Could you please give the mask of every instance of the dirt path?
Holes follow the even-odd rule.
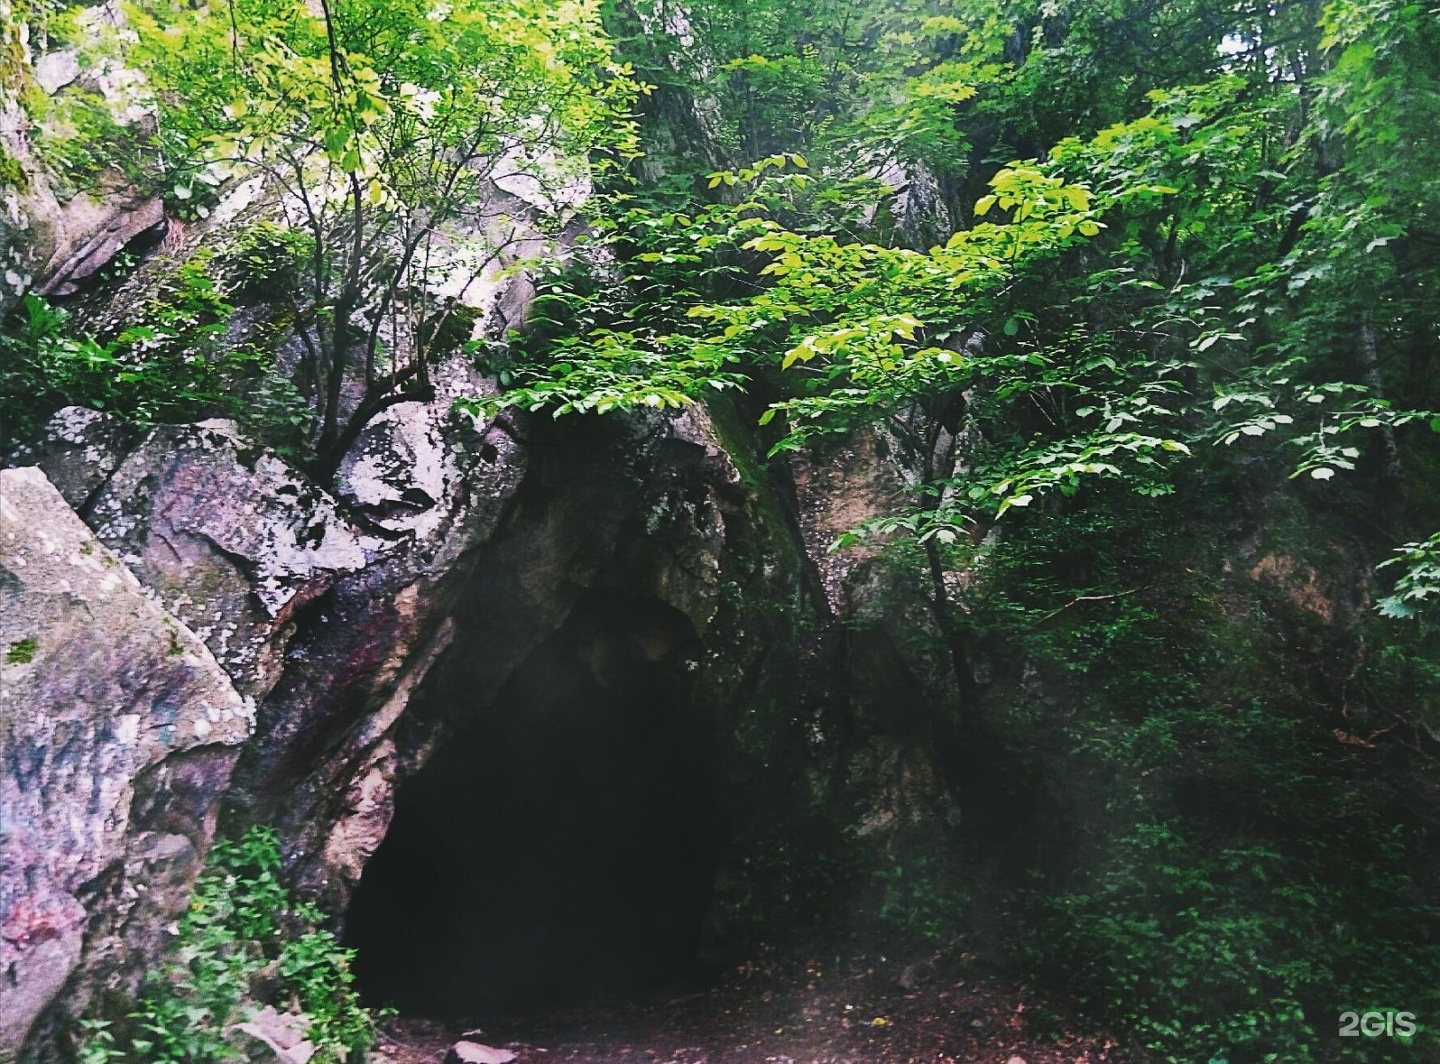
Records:
[[[731,971],[717,986],[699,993],[673,992],[627,1003],[488,1022],[471,1039],[517,1052],[517,1064],[907,1064],[1018,1064],[1104,1064],[1124,1064],[1124,1056],[1100,1035],[1063,1033],[1036,1022],[1030,996],[1022,989],[1006,989],[935,962],[862,954],[843,960],[765,958]],[[403,1018],[388,1024],[382,1050],[399,1064],[438,1064],[464,1030]]]

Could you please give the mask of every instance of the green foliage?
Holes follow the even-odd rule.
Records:
[[[1340,595],[1299,613],[1231,574],[1286,505],[1330,516],[1363,558],[1435,528],[1434,494],[1404,483],[1440,466],[1435,298],[1440,224],[1440,20],[1432,3],[1376,0],[1238,7],[1226,0],[883,2],[617,0],[604,6],[618,60],[591,4],[460,4],[240,1],[136,11],[141,61],[155,82],[165,189],[200,213],[213,182],[259,171],[293,208],[285,220],[244,233],[117,338],[77,338],[41,303],[5,345],[5,416],[22,426],[71,393],[145,421],[227,409],[237,379],[219,339],[230,301],[271,304],[307,349],[299,381],[321,410],[321,448],[332,456],[384,403],[425,392],[427,360],[469,323],[417,293],[439,281],[464,283],[492,265],[492,242],[459,254],[438,235],[446,224],[486,232],[485,189],[516,161],[538,171],[546,192],[595,172],[610,185],[592,203],[591,234],[541,273],[535,310],[522,332],[475,350],[505,390],[461,405],[480,416],[511,408],[559,415],[670,408],[742,390],[772,458],[813,447],[824,435],[874,427],[914,490],[838,547],[873,538],[921,575],[939,646],[967,698],[961,740],[1001,747],[1041,794],[1063,782],[1069,821],[1029,824],[1047,845],[1018,935],[1035,979],[1076,993],[1089,1015],[1141,1050],[1172,1061],[1312,1060],[1341,1007],[1440,1013],[1440,921],[1412,794],[1401,783],[1440,726],[1432,626],[1348,620]],[[744,839],[745,872],[722,882],[718,908],[734,926],[816,921],[840,886],[867,879],[872,908],[893,931],[933,938],[966,903],[938,839],[889,853],[873,875],[852,844],[803,814]],[[204,1006],[156,996],[146,1020],[165,1053],[206,1052],[206,1024],[236,1008],[238,977],[217,944],[185,976]],[[294,994],[344,1042],[353,1035],[323,935],[268,948]],[[1421,616],[1440,595],[1440,540],[1398,547],[1382,615]],[[106,119],[77,99],[70,125],[93,124],[85,143],[50,145],[51,164],[81,181],[109,164],[92,145]],[[363,365],[366,394],[349,426],[339,424],[340,386]],[[86,1052],[104,1060],[124,1038],[96,1025]],[[244,932],[269,942],[262,905]],[[622,160],[632,182],[585,159]],[[248,889],[283,909],[259,874]],[[628,62],[655,91],[638,97]]]
[[[613,61],[593,2],[446,3],[340,0],[313,8],[283,0],[242,0],[229,4],[157,4],[131,10],[141,41],[132,56],[151,79],[166,145],[167,184],[190,190],[205,173],[258,172],[291,207],[290,227],[304,233],[304,264],[288,297],[303,350],[302,376],[320,414],[319,465],[329,471],[366,422],[391,402],[427,396],[431,309],[421,293],[440,285],[463,291],[491,267],[506,242],[494,237],[493,185],[523,172],[558,216],[601,156],[628,153],[632,138],[627,112],[636,90],[625,67]],[[344,422],[339,405],[345,378],[358,369],[366,395]]]
[[[27,637],[10,644],[4,658],[6,664],[27,664],[33,661],[35,654],[38,649],[38,641],[32,637]]]
[[[830,177],[853,178],[898,165],[919,164],[946,175],[965,173],[970,141],[957,117],[983,106],[983,90],[1006,77],[994,46],[993,24],[955,17],[951,6],[929,3],[825,2],[800,5],[784,0],[712,0],[687,6],[682,14],[664,0],[607,4],[607,20],[642,78],[658,87],[653,98],[661,116],[668,101],[691,96],[704,110],[703,150],[694,154],[674,150],[689,143],[696,131],[649,127],[646,149],[680,185],[693,181],[715,165],[695,171],[698,153],[728,168],[775,153],[802,150]]]
[[[284,305],[288,294],[304,283],[304,275],[313,267],[314,241],[305,231],[267,222],[260,222],[243,230],[221,248],[215,258],[215,268],[223,280],[228,297],[243,302],[270,300]]]
[[[79,1055],[86,1064],[110,1061],[152,1064],[198,1064],[239,1058],[239,1053],[227,1038],[228,1027],[243,1020],[255,980],[267,970],[278,976],[277,1007],[295,1009],[308,1020],[307,1039],[316,1046],[316,1064],[341,1064],[368,1047],[373,1037],[373,1020],[360,1005],[350,967],[352,952],[341,948],[331,933],[316,927],[323,915],[311,906],[293,903],[280,880],[279,842],[271,829],[255,828],[238,840],[216,842],[179,926],[169,961],[146,981],[143,998],[124,1024],[93,1020],[82,1022],[86,1036]]]
[[[724,945],[747,945],[775,934],[777,929],[802,934],[823,925],[838,890],[855,878],[857,868],[854,851],[815,810],[807,814],[757,825],[733,843],[731,863],[721,868],[716,878],[713,929]]]
[[[27,190],[29,186],[29,179],[22,164],[11,154],[0,148],[0,187],[7,187],[23,191]]]
[[[892,941],[935,944],[954,934],[963,924],[971,896],[963,865],[950,847],[931,830],[919,833],[902,831],[887,844],[887,852],[863,862],[869,867],[870,887],[879,895],[869,904],[875,919]]]
[[[684,128],[663,118],[648,130],[673,178],[601,215],[593,273],[556,272],[542,321],[491,360],[509,391],[481,407],[583,412],[693,402],[716,388],[743,387],[764,407],[760,433],[774,455],[859,426],[877,425],[919,484],[910,500],[839,542],[911,536],[935,578],[938,625],[1002,675],[961,742],[999,744],[1039,791],[1065,780],[1082,810],[1055,832],[1020,934],[1035,979],[1075,994],[1087,1014],[1164,1060],[1314,1060],[1341,1008],[1440,1010],[1437,911],[1407,879],[1424,864],[1423,841],[1349,753],[1369,742],[1323,724],[1317,705],[1357,707],[1362,693],[1334,677],[1303,684],[1252,618],[1297,625],[1274,601],[1225,609],[1235,589],[1176,574],[1217,573],[1264,492],[1316,502],[1363,526],[1382,502],[1393,527],[1434,514],[1403,514],[1395,499],[1403,461],[1435,453],[1434,290],[1435,143],[1415,125],[1436,121],[1436,21],[1421,5],[1377,1],[1279,6],[1238,18],[1233,6],[1204,0],[1165,5],[984,3],[941,14],[920,5],[690,4],[681,28],[662,4],[641,5],[651,32],[626,38],[638,68],[664,92],[694,94],[719,133],[720,162],[684,153]],[[894,161],[927,162],[941,179],[931,218],[955,220],[925,251],[873,189],[849,215],[824,206]],[[946,893],[939,850],[926,861],[894,860],[877,876],[874,906],[895,928],[931,932],[964,904]],[[1377,634],[1396,654],[1365,699],[1415,729],[1438,702],[1425,648]],[[1431,600],[1432,543],[1401,548],[1412,568],[1381,606],[1393,615]]]
[[[1332,1036],[1339,1011],[1393,1009],[1426,1014],[1436,1006],[1423,973],[1440,974],[1440,948],[1416,944],[1404,924],[1395,922],[1386,909],[1387,891],[1405,889],[1405,878],[1397,873],[1403,844],[1386,836],[1370,841],[1379,861],[1356,868],[1356,882],[1337,883],[1330,868],[1262,842],[1212,848],[1191,840],[1181,822],[1140,822],[1082,893],[1044,895],[1045,913],[1034,941],[1035,954],[1047,965],[1062,964],[1082,1003],[1092,1012],[1117,1018],[1162,1060],[1178,1063],[1209,1058],[1296,1062],[1325,1059],[1318,1049]],[[1411,1049],[1403,1038],[1396,1051]],[[1061,936],[1043,945],[1044,935]]]
[[[56,177],[62,192],[71,193],[98,189],[107,173],[125,182],[147,188],[153,186],[153,177],[146,165],[147,153],[153,154],[153,137],[140,126],[118,121],[109,102],[99,93],[84,91],[69,92],[53,98],[37,91],[25,100],[32,119],[42,130],[33,139],[34,152],[50,173]]]
[[[1342,1009],[1433,1011],[1440,974],[1440,913],[1413,881],[1428,841],[1352,751],[1332,736],[1310,702],[1329,694],[1326,680],[1299,691],[1280,669],[1300,655],[1294,617],[1277,610],[1267,617],[1249,577],[1222,576],[1204,489],[1165,503],[1120,494],[1032,530],[1027,539],[986,546],[963,601],[978,642],[1037,680],[1059,708],[1013,698],[991,724],[1038,782],[1058,775],[1068,781],[1057,823],[1034,826],[1050,856],[1038,864],[1016,920],[1032,977],[1073,999],[1085,1015],[1104,1019],[1161,1060],[1324,1061]],[[1350,728],[1360,729],[1374,705],[1381,728],[1415,693],[1399,675],[1380,687],[1369,679],[1350,688]],[[1421,1032],[1415,1045],[1394,1045],[1395,1059],[1424,1052],[1432,1033]],[[1166,527],[1156,521],[1160,506],[1186,514]]]
[[[275,373],[271,358],[252,345],[230,343],[226,335],[232,309],[212,277],[209,261],[202,256],[178,267],[131,316],[132,322],[104,341],[76,328],[72,314],[33,295],[25,296],[20,312],[24,317],[0,335],[0,416],[10,443],[28,440],[52,412],[62,405],[79,405],[110,412],[140,425],[193,421],[216,416],[233,417],[284,452],[298,449],[310,417],[295,387]]]
[[[1398,565],[1402,567],[1402,573],[1396,580],[1391,594],[1381,597],[1375,605],[1383,615],[1395,618],[1413,618],[1434,609],[1440,599],[1440,532],[1425,541],[1408,543],[1396,549],[1395,556],[1379,564],[1378,569]]]

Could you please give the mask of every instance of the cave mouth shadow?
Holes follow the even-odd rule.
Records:
[[[616,1002],[657,989],[698,983],[706,974],[696,959],[726,825],[704,724],[684,701],[683,662],[675,637],[655,639],[656,629],[689,627],[680,615],[657,617],[658,603],[639,609],[631,602],[591,594],[576,608],[562,628],[528,658],[492,705],[440,747],[422,769],[398,788],[394,818],[382,844],[367,864],[347,914],[345,944],[356,949],[356,981],[367,1004],[393,1006],[403,1014],[462,1022],[586,1003]],[[464,700],[463,680],[437,683],[419,697]]]

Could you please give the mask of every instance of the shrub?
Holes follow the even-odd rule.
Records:
[[[140,425],[187,422],[218,416],[235,418],[261,439],[283,451],[299,448],[312,417],[298,391],[275,371],[271,358],[252,345],[230,343],[226,325],[233,310],[208,274],[206,260],[198,258],[181,266],[133,316],[133,321],[110,339],[102,340],[77,328],[73,314],[28,294],[15,322],[0,332],[0,416],[7,446],[32,438],[47,417],[64,405],[79,405],[112,413]]]
[[[274,1005],[301,1013],[309,1020],[307,1037],[316,1047],[315,1064],[340,1064],[354,1051],[364,1052],[373,1037],[373,1019],[360,1003],[350,967],[354,952],[341,948],[332,933],[316,926],[324,916],[311,905],[295,903],[281,882],[278,840],[273,830],[258,826],[236,841],[220,841],[212,848],[205,872],[198,878],[167,962],[146,980],[140,1001],[122,1024],[97,1018],[83,1021],[82,1064],[204,1064],[238,1057],[225,1034],[251,1008],[251,989],[268,972],[277,977]]]

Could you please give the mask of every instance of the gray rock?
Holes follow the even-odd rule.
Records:
[[[76,233],[75,238],[62,244],[45,268],[36,290],[40,295],[61,296],[72,294],[107,265],[121,249],[141,234],[165,224],[163,201],[158,197],[140,199],[121,193],[113,197],[87,205],[84,197],[76,197],[67,208],[67,230]]]
[[[278,678],[284,647],[295,613],[330,589],[339,575],[360,571],[387,544],[362,534],[339,516],[334,501],[267,451],[252,447],[228,421],[212,421],[193,426],[156,427],[127,457],[94,498],[88,516],[100,539],[116,552],[176,615],[192,627],[204,640],[243,693],[262,698]]]
[[[32,154],[29,135],[30,117],[21,102],[29,92],[39,91],[28,62],[8,63],[0,93],[0,153],[17,164],[19,172],[0,182],[0,317],[4,317],[29,289],[38,268],[55,252],[58,239],[58,221],[61,209],[41,166]],[[0,0],[0,47],[8,55],[27,54],[20,44],[20,30],[25,20],[16,12],[14,0]]]
[[[307,1064],[317,1051],[315,1045],[306,1039],[310,1022],[304,1017],[291,1013],[280,1013],[271,1006],[266,1006],[247,1020],[234,1026],[227,1037],[240,1051],[244,1060],[251,1064]]]
[[[460,1041],[451,1047],[446,1057],[446,1064],[510,1064],[517,1059],[517,1054],[510,1050],[498,1048],[470,1041]]]
[[[431,375],[436,395],[430,402],[404,402],[386,409],[367,426],[340,465],[335,490],[337,499],[393,536],[409,539],[416,564],[431,569],[448,565],[479,538],[492,531],[502,512],[493,504],[511,496],[526,468],[525,454],[516,439],[501,426],[476,423],[453,409],[454,399],[492,393],[495,385],[477,373],[465,358],[452,358],[437,366]]]
[[[69,48],[48,53],[40,57],[35,61],[33,69],[35,80],[42,90],[49,95],[53,95],[79,78],[81,69],[77,53]]]
[[[227,784],[237,745],[250,734],[254,717],[202,642],[149,596],[130,572],[91,534],[39,469],[0,470],[0,616],[3,620],[3,680],[0,684],[0,746],[7,758],[0,786],[7,828],[0,872],[0,1061],[17,1055],[37,1018],[80,969],[84,976],[74,995],[127,965],[142,967],[161,950],[162,926],[176,915],[213,829],[214,804]],[[175,781],[196,779],[184,762],[197,758],[209,765],[198,794]],[[164,885],[178,879],[178,892]]]
[[[132,429],[119,418],[96,410],[71,406],[57,411],[46,425],[40,440],[33,445],[21,448],[9,457],[8,464],[16,466],[38,465],[73,509],[82,511],[92,496],[119,467],[133,435]]]

